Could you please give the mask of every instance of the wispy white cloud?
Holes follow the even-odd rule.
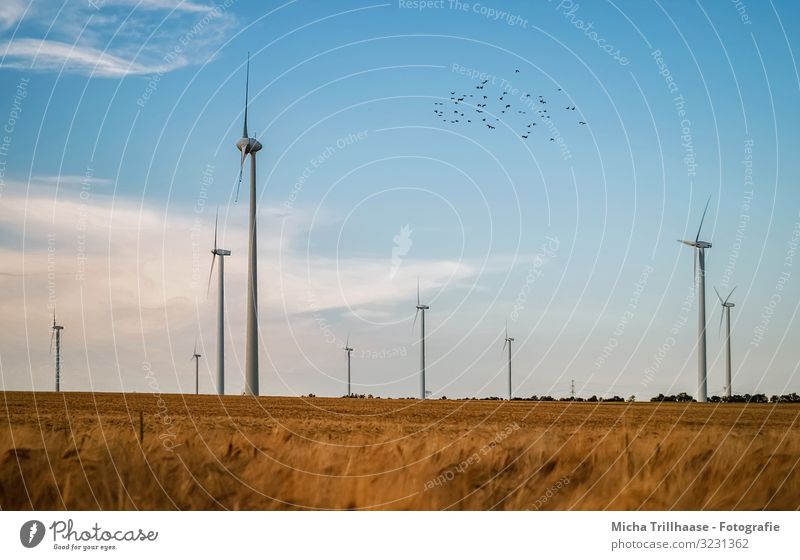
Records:
[[[16,24],[18,20],[22,17],[25,11],[27,4],[24,0],[3,0],[0,4],[0,30],[4,30],[9,28]]]
[[[161,372],[185,367],[184,362],[173,363],[174,354],[189,348],[199,332],[201,345],[214,341],[216,277],[208,301],[207,290],[214,215],[196,213],[190,208],[177,212],[134,200],[93,194],[84,200],[77,190],[62,190],[54,200],[53,180],[82,180],[81,176],[44,177],[27,185],[12,183],[2,202],[7,211],[0,214],[0,231],[17,233],[12,236],[0,236],[0,260],[5,266],[0,278],[0,329],[9,334],[0,340],[6,387],[48,387],[51,379],[47,324],[52,305],[57,306],[59,318],[68,328],[71,388],[111,390],[146,388],[142,376],[137,376],[142,360],[157,364]],[[365,320],[388,324],[407,317],[409,324],[400,329],[409,340],[417,274],[421,276],[424,295],[477,274],[477,268],[470,263],[450,261],[407,262],[393,278],[390,274],[390,243],[385,259],[333,258],[307,254],[304,240],[313,220],[297,211],[284,221],[273,208],[262,208],[260,215],[259,243],[261,327],[270,341],[270,360],[296,365],[297,344],[304,345],[303,352],[339,355],[334,344],[325,344],[325,333],[318,321],[323,316],[356,325]],[[243,204],[220,216],[219,244],[233,252],[225,262],[227,319],[232,350],[243,348],[247,268],[247,208]],[[163,390],[178,390],[176,383],[161,377]],[[111,375],[119,367],[122,378]]]
[[[166,10],[172,10],[199,13],[211,11],[214,6],[201,3],[181,0],[98,0],[98,3],[104,5],[118,5],[135,6],[139,9]]]
[[[83,184],[100,185],[105,186],[113,184],[111,179],[96,177],[93,176],[89,177],[82,175],[63,175],[39,176],[39,175],[32,177],[32,183],[50,186],[65,186],[70,187],[75,186],[79,186]]]
[[[214,50],[226,37],[236,22],[228,4],[208,4],[175,0],[98,0],[95,8],[88,2],[70,3],[57,13],[52,6],[37,7],[35,15],[26,17],[18,37],[0,43],[0,51],[4,56],[0,66],[7,68],[74,73],[90,76],[116,78],[127,76],[163,74],[191,64],[208,60]],[[25,8],[24,0],[4,0],[0,5],[0,29],[10,26],[20,18]],[[38,33],[47,33],[47,37],[34,37]]]

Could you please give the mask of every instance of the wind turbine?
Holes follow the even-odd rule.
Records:
[[[510,401],[512,398],[512,378],[511,367],[512,345],[515,339],[513,337],[509,337],[508,334],[507,324],[506,322],[505,335],[503,350],[508,346],[508,400]]]
[[[703,403],[707,402],[707,373],[706,350],[706,320],[705,297],[705,250],[712,247],[712,243],[700,240],[700,235],[703,223],[710,201],[710,196],[703,212],[695,240],[677,240],[680,242],[696,249],[697,255],[694,262],[694,273],[697,285],[699,322],[698,323],[698,382],[696,398],[697,402]],[[699,264],[699,275],[698,272],[698,262]]]
[[[425,340],[425,311],[429,309],[429,306],[420,303],[420,293],[419,280],[418,278],[417,287],[417,302],[414,322],[412,325],[412,330],[415,325],[417,316],[421,310],[420,356],[421,389],[421,396],[420,398],[424,400],[426,397],[426,388],[425,377],[426,369]]]
[[[348,397],[352,395],[351,388],[351,353],[354,349],[349,346],[349,335],[348,335],[345,347],[343,348],[347,355],[347,395]]]
[[[236,200],[238,200],[238,192],[241,185],[244,162],[249,153],[251,157],[250,173],[249,235],[247,289],[246,324],[245,383],[245,395],[259,396],[258,355],[257,281],[257,239],[256,216],[256,159],[255,155],[262,147],[258,140],[249,136],[247,126],[247,118],[249,87],[249,53],[248,53],[246,77],[246,88],[243,133],[236,145],[241,154],[240,170],[237,188]]]
[[[728,301],[736,288],[735,286],[724,300],[721,297],[715,287],[714,289],[722,307],[719,330],[721,331],[723,320],[727,321],[726,322],[726,382],[724,390],[724,396],[729,399],[732,395],[731,370],[731,334],[730,311],[735,305]]]
[[[62,326],[57,324],[56,321],[55,310],[53,313],[53,323],[51,328],[52,332],[51,336],[50,351],[52,355],[53,339],[55,339],[56,352],[55,363],[55,391],[60,393],[61,377],[61,331],[65,328]]]
[[[196,385],[196,395],[199,395],[199,358],[203,356],[197,353],[196,343],[195,341],[195,345],[192,357],[195,361]]]
[[[217,243],[218,219],[218,212],[215,220],[214,241],[214,247],[211,252],[212,256],[212,261],[209,275],[208,286],[208,292],[210,292],[210,287],[216,256],[220,256],[220,260],[218,272],[218,322],[217,357],[217,390],[219,395],[224,395],[224,291],[224,257],[232,255],[230,250],[218,248]]]

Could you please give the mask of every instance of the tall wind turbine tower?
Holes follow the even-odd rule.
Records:
[[[719,292],[715,289],[716,294],[722,307],[720,319],[720,331],[724,320],[726,323],[726,374],[724,392],[724,396],[729,399],[732,395],[731,356],[731,333],[730,310],[734,307],[734,303],[728,301],[736,288],[735,286],[724,300],[720,296]]]
[[[195,374],[196,388],[196,395],[199,395],[199,358],[203,356],[197,353],[196,343],[195,341],[195,345],[192,357],[195,361],[195,370],[196,376]]]
[[[250,185],[249,224],[248,233],[249,239],[248,258],[246,321],[245,383],[245,395],[259,396],[258,337],[257,289],[257,256],[256,197],[256,159],[255,155],[262,147],[258,140],[249,136],[247,126],[247,118],[249,87],[249,53],[248,55],[246,78],[246,88],[243,133],[236,145],[241,154],[241,158],[239,178],[237,189],[237,201],[239,188],[241,184],[243,168],[246,157],[250,155]]]
[[[699,240],[704,219],[710,202],[710,196],[703,213],[695,240],[677,240],[680,242],[696,249],[696,255],[694,263],[694,270],[697,287],[696,291],[698,295],[698,381],[696,398],[697,402],[703,403],[707,402],[707,371],[706,348],[706,327],[705,288],[705,250],[712,247],[712,243]]]
[[[512,337],[509,337],[508,334],[507,324],[506,323],[505,336],[505,340],[503,348],[505,351],[506,345],[508,348],[508,400],[510,401],[512,398],[512,374],[511,370],[512,350],[512,343],[516,340]]]
[[[419,280],[418,278],[417,287],[417,302],[413,328],[416,322],[417,316],[421,312],[420,350],[421,397],[420,398],[424,400],[426,397],[426,381],[425,377],[426,373],[426,357],[425,338],[426,334],[425,327],[425,311],[429,309],[429,306],[420,303],[420,295]]]
[[[53,314],[53,319],[50,349],[52,354],[53,339],[55,339],[56,352],[55,363],[55,391],[60,393],[61,381],[61,332],[64,327],[56,323],[55,310]]]
[[[218,273],[218,322],[217,345],[217,391],[219,395],[225,395],[224,384],[224,277],[224,257],[232,255],[230,250],[218,248],[217,243],[218,213],[215,220],[214,241],[214,247],[212,251],[212,260],[208,284],[208,291],[210,292],[211,279],[215,262],[217,255],[220,259]]]
[[[354,349],[349,345],[349,334],[344,349],[347,356],[347,395],[348,397],[352,395],[351,388],[351,354]]]

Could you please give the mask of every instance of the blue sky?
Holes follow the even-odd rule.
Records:
[[[691,251],[674,240],[694,236],[705,201],[711,199],[703,236],[715,245],[708,253],[709,393],[721,394],[723,369],[714,286],[727,293],[734,285],[734,392],[797,392],[798,275],[792,252],[800,215],[796,153],[800,80],[795,61],[798,7],[793,2],[456,2],[179,2],[174,0],[32,3],[17,0],[0,7],[0,118],[8,126],[0,199],[2,326],[0,365],[6,389],[50,388],[53,381],[47,324],[54,304],[65,327],[65,389],[148,391],[142,364],[154,364],[162,391],[190,390],[194,382],[189,356],[196,337],[206,358],[201,386],[212,391],[216,311],[205,291],[214,214],[219,207],[224,242],[234,252],[227,264],[229,393],[241,390],[247,193],[234,204],[247,52],[251,52],[250,128],[265,146],[258,156],[262,386],[267,394],[340,395],[344,390],[344,338],[352,336],[355,390],[387,396],[416,395],[418,350],[411,324],[418,275],[429,311],[428,380],[434,396],[500,395],[506,387],[501,338],[506,320],[515,339],[515,394],[567,394],[571,378],[582,395],[694,392],[696,305],[691,294]],[[445,123],[433,110],[454,111],[450,92],[488,96],[496,128],[488,129],[471,106],[472,123]],[[404,254],[392,258],[396,237],[408,225]],[[551,127],[535,110],[547,106]]]

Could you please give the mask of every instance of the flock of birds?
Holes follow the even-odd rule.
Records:
[[[512,98],[511,88],[507,85],[502,92],[493,92],[486,89],[490,84],[487,78],[474,87],[474,92],[459,93],[458,91],[449,91],[450,101],[434,102],[434,114],[448,124],[465,124],[470,123],[483,125],[489,130],[494,130],[502,118],[504,123],[517,126],[522,129],[519,136],[526,141],[537,125],[537,118],[544,121],[552,118],[548,108],[548,101],[542,94],[536,98],[530,93],[523,93],[519,99]],[[568,104],[563,109],[567,111],[576,111],[576,106]],[[578,125],[587,125],[585,121],[579,120]],[[548,141],[555,142],[556,138],[551,136]],[[520,70],[515,68],[515,74],[519,74]],[[515,100],[517,107],[510,102]],[[563,90],[558,88],[559,93]]]

